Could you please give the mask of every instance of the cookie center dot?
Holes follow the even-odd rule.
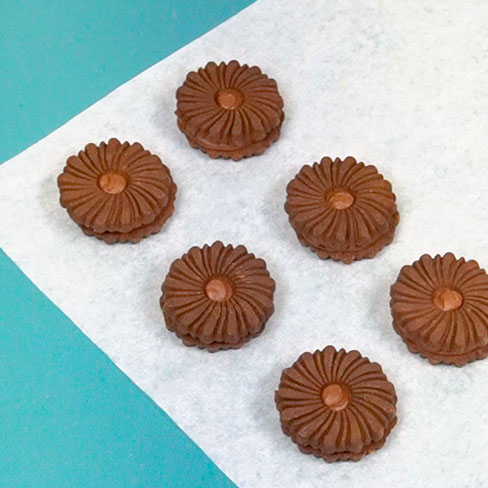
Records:
[[[354,196],[349,193],[350,192],[344,191],[339,191],[332,193],[329,197],[329,202],[332,207],[338,210],[348,209],[354,202]]]
[[[433,302],[435,306],[444,311],[451,311],[460,308],[463,302],[463,298],[460,293],[451,289],[445,288],[436,291],[433,296]]]
[[[227,88],[219,91],[216,99],[218,104],[223,108],[229,110],[233,110],[239,108],[242,102],[243,98],[242,94],[238,90]]]
[[[333,410],[338,411],[345,409],[349,403],[349,397],[346,390],[337,384],[329,384],[322,392],[322,400],[325,405]]]
[[[98,183],[100,188],[106,193],[113,194],[117,194],[121,192],[126,188],[127,182],[124,176],[120,174],[114,173],[106,173],[99,177]]]
[[[225,281],[220,279],[212,279],[206,284],[205,289],[206,294],[209,299],[218,302],[222,302],[227,300],[232,297],[233,291],[231,285]]]

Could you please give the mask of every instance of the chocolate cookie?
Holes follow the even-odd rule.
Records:
[[[262,153],[279,138],[281,126],[284,118],[282,98],[278,91],[276,81],[261,72],[260,68],[241,65],[235,60],[227,64],[223,62],[218,65],[212,61],[196,72],[190,72],[176,94],[178,126],[186,136],[191,146],[200,149],[211,157],[237,160]]]
[[[433,258],[426,254],[411,265],[403,267],[396,282],[391,288],[391,307],[394,328],[404,341],[411,352],[418,353],[429,360],[431,364],[445,363],[462,366],[471,361],[488,357],[488,275],[474,260],[457,259],[452,253],[448,253],[443,256],[437,255]]]
[[[213,352],[224,349],[238,348],[261,333],[267,321],[274,311],[273,300],[275,282],[270,276],[263,259],[258,259],[243,246],[224,245],[218,241],[210,246],[206,245],[202,248],[194,247],[179,259],[173,262],[162,286],[162,295],[160,301],[167,328],[175,333],[188,346],[197,346]]]
[[[89,144],[75,156],[68,158],[65,168],[58,178],[61,205],[67,209],[69,215],[82,229],[85,234],[92,235],[109,243],[129,241],[135,243],[144,237],[159,232],[163,225],[173,212],[176,188],[168,168],[161,162],[160,158],[146,150],[138,143],[131,144],[127,142],[121,143],[113,137],[108,143],[102,142],[98,145]]]
[[[374,257],[381,249],[392,242],[399,219],[396,203],[396,198],[392,191],[391,184],[380,174],[374,166],[359,163],[351,156],[342,161],[338,158],[334,161],[328,157],[324,157],[321,162],[303,166],[301,170],[288,185],[285,209],[289,216],[290,223],[296,232],[300,242],[315,251],[320,258],[338,260],[348,264],[355,260]]]
[[[338,351],[332,346],[328,346],[322,351],[302,354],[293,365],[282,372],[279,388],[274,394],[283,432],[291,437],[303,453],[316,455],[328,462],[351,460],[355,461],[383,446],[387,437],[396,423],[396,406],[397,398],[393,384],[388,381],[379,364],[371,362],[357,351],[346,352],[343,348]]]

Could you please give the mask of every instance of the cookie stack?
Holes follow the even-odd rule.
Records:
[[[280,130],[284,117],[284,104],[275,80],[262,73],[259,67],[239,64],[236,60],[226,63],[222,62],[218,65],[212,62],[194,72],[190,72],[176,94],[178,126],[186,136],[191,146],[200,149],[211,157],[237,160],[262,153],[280,137]]]
[[[167,328],[181,338],[185,345],[204,348],[211,352],[226,349],[236,349],[261,333],[274,310],[273,299],[275,284],[266,268],[266,264],[262,259],[258,259],[243,246],[224,245],[218,241],[210,246],[193,247],[181,258],[174,261],[163,283],[160,302]]]
[[[288,185],[285,209],[289,216],[289,220],[301,243],[315,251],[320,258],[338,260],[348,264],[355,260],[374,257],[381,249],[392,242],[395,230],[399,220],[395,196],[390,185],[374,166],[358,163],[352,156],[342,160],[338,158],[334,161],[328,157],[324,157],[321,162],[303,166],[301,170]]]
[[[81,228],[85,234],[96,237],[110,244],[117,242],[128,242],[135,243],[148,235],[158,233],[174,211],[174,202],[177,188],[172,179],[169,169],[164,165],[159,157],[144,149],[140,143],[123,142],[113,138],[107,143],[102,142],[98,145],[89,144],[75,156],[69,157],[62,173],[58,178],[61,205],[67,209],[69,215]]]
[[[391,288],[391,307],[394,329],[402,338],[411,352],[418,353],[429,360],[431,364],[445,363],[462,366],[471,361],[488,357],[488,276],[475,260],[456,259],[453,253],[448,253],[443,256],[437,255],[433,257],[425,255],[411,265],[402,268],[396,282]]]
[[[303,453],[312,454],[329,462],[349,460],[356,461],[383,446],[387,437],[396,423],[396,406],[397,398],[393,384],[388,381],[379,364],[371,362],[357,351],[346,352],[343,348],[337,351],[333,346],[327,346],[324,350],[302,354],[292,366],[283,370],[278,390],[274,394],[283,432],[291,437]]]

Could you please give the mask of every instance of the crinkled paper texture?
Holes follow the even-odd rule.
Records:
[[[343,2],[262,0],[124,85],[38,143],[0,167],[0,245],[43,292],[73,320],[112,360],[189,434],[236,483],[243,487],[435,487],[488,486],[486,470],[488,447],[488,359],[462,367],[431,366],[417,355],[410,354],[391,326],[389,290],[401,267],[426,253],[454,252],[488,265],[487,209],[488,99],[487,41],[488,3],[472,0],[391,2],[347,0]],[[302,454],[282,432],[273,397],[283,368],[290,366],[301,353],[329,345],[359,350],[373,361],[379,361],[398,393],[398,424],[382,449],[356,464],[330,464]],[[265,261],[276,283],[275,312],[262,335],[239,350],[213,354],[186,347],[165,328],[159,304],[160,287],[172,261],[194,246],[217,241],[243,245]],[[60,205],[56,179],[68,157],[90,143],[113,137],[141,143],[168,164],[178,188],[175,213],[159,234],[134,245],[109,245],[84,235]],[[351,156],[377,166],[396,192],[401,220],[394,242],[372,259],[348,265],[318,259],[310,250],[300,246],[283,209],[286,185],[302,165],[326,156]],[[190,146],[175,124],[175,92],[189,72],[208,62],[234,59],[257,65],[277,81],[286,106],[281,139],[261,156],[236,163],[210,159]]]

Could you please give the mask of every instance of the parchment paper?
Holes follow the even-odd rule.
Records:
[[[410,353],[390,325],[389,290],[401,267],[424,254],[451,251],[488,265],[486,215],[488,208],[487,156],[488,152],[488,3],[474,0],[426,1],[297,1],[261,0],[232,19],[136,77],[32,147],[0,167],[0,244],[37,286],[79,326],[112,360],[189,434],[236,483],[243,487],[441,487],[488,486],[488,361],[478,361],[462,368],[431,365]],[[355,464],[347,463],[330,465],[300,452],[281,432],[273,395],[282,371],[303,352],[331,345],[354,349],[380,363],[397,388],[399,422],[383,449]],[[263,335],[240,350],[213,354],[186,347],[165,329],[159,305],[160,287],[171,262],[193,246],[216,241],[243,245],[266,261],[277,284],[275,312]],[[56,179],[68,157],[92,141],[97,142],[113,137],[141,143],[164,158],[179,188],[175,213],[162,233],[134,245],[109,245],[83,235],[59,204]],[[303,165],[325,156],[352,156],[375,165],[390,180],[397,195],[401,221],[394,243],[373,259],[346,265],[317,259],[311,251],[300,246],[283,210],[286,184]],[[262,156],[237,163],[214,160],[191,148],[176,127],[174,94],[187,72],[212,61],[235,59],[257,65],[277,80],[285,102],[286,117],[281,139]]]

